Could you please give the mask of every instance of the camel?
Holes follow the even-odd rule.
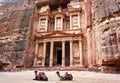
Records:
[[[38,74],[38,71],[34,71],[35,75],[35,79],[33,80],[44,81],[48,81],[48,77],[46,76],[44,72],[39,72]]]
[[[61,76],[58,70],[56,73],[58,77],[59,77],[61,81],[69,80],[73,80],[73,78],[72,74],[68,74],[68,72],[65,72],[64,76]]]

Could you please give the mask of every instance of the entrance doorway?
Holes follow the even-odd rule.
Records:
[[[62,50],[58,50],[57,53],[57,64],[60,65],[62,64]]]

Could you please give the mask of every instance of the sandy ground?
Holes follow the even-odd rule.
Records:
[[[34,71],[22,71],[20,72],[0,72],[0,83],[120,83],[120,74],[113,74],[97,73],[93,72],[79,71],[67,71],[72,74],[73,74],[73,81],[60,81],[55,72],[57,71],[44,71],[48,77],[48,81],[37,81],[33,80],[34,76]],[[65,71],[61,71],[59,72],[63,75]]]

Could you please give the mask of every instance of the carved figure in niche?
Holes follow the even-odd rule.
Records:
[[[72,74],[68,74],[68,72],[64,72],[66,73],[62,76],[60,74],[58,70],[56,73],[58,77],[59,77],[61,81],[69,80],[73,80],[73,78]]]
[[[79,16],[75,15],[71,18],[73,19],[72,25],[73,23],[73,27],[78,27],[78,17]]]
[[[57,17],[56,24],[57,29],[60,29],[61,25],[61,18],[59,17],[58,19]]]
[[[61,6],[59,6],[58,11],[61,12],[62,10]]]

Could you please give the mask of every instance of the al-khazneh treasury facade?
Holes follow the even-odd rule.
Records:
[[[33,13],[31,21],[31,26],[27,44],[26,57],[25,55],[24,62],[26,67],[57,67],[55,66],[64,67],[72,67],[70,68],[77,67],[93,68],[100,69],[103,73],[103,71],[107,72],[116,71],[120,70],[120,40],[120,36],[119,34],[120,30],[119,25],[120,27],[120,11],[119,13],[120,7],[119,0],[67,0],[48,0],[44,1],[38,1],[34,7]]]
[[[86,39],[84,35],[85,23],[85,16],[84,5],[83,1],[75,0],[77,1],[73,0],[66,4],[56,6],[55,4],[50,5],[46,2],[40,2],[36,4],[34,15],[36,19],[35,21],[34,28],[36,30],[35,37],[35,54],[33,66],[41,66],[45,67],[50,66],[48,67],[59,66],[63,67],[68,66],[79,66],[81,67],[86,66],[88,65],[87,50],[86,45],[87,47]]]

